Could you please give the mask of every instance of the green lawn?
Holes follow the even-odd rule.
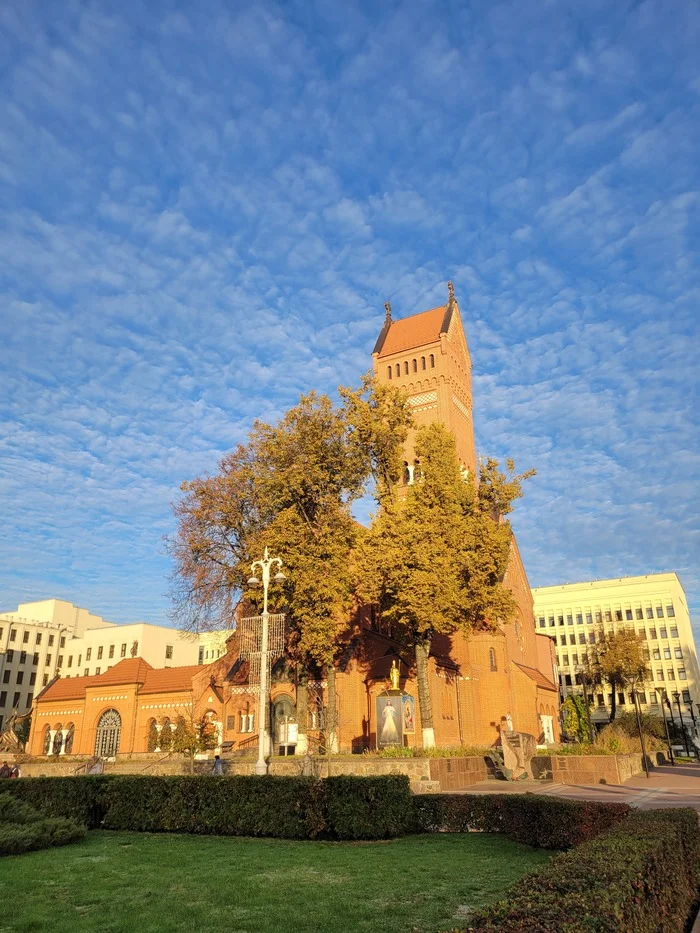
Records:
[[[447,930],[464,921],[467,909],[498,897],[508,885],[546,860],[550,854],[489,834],[445,834],[408,837],[387,842],[336,843],[95,831],[82,843],[3,859],[0,863],[0,931],[150,931],[200,930],[233,933],[305,933],[359,931],[375,933],[412,933]]]

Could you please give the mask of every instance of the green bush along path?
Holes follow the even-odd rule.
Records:
[[[0,932],[9,931],[81,931],[159,933],[192,929],[244,933],[326,933],[431,933],[465,925],[469,909],[497,900],[512,883],[552,856],[496,835],[476,833],[411,836],[380,842],[327,842],[94,831],[85,841],[59,851],[49,850],[3,859],[0,892],[5,908],[0,916]]]

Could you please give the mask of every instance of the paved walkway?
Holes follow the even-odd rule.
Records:
[[[677,807],[692,807],[700,812],[700,764],[679,764],[674,767],[669,765],[651,768],[649,780],[643,773],[632,778],[622,785],[564,785],[555,783],[489,781],[471,786],[465,793],[534,793],[571,799],[626,803],[642,809]]]

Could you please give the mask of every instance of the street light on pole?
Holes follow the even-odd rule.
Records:
[[[638,696],[637,691],[637,678],[635,677],[632,681],[633,696],[642,755],[643,764],[647,779],[650,779],[649,765],[646,753],[644,741],[642,722]]]
[[[260,569],[263,588],[263,605],[260,656],[259,713],[258,757],[255,767],[255,774],[264,776],[269,771],[265,756],[268,749],[267,717],[268,695],[269,688],[268,681],[268,635],[269,629],[268,592],[270,581],[271,569],[277,565],[278,571],[274,577],[274,582],[281,583],[286,579],[285,575],[281,572],[282,562],[280,558],[268,557],[268,548],[265,546],[264,557],[260,560],[254,561],[251,565],[252,576],[247,582],[250,587],[258,586],[261,582],[255,575],[256,568]]]
[[[689,711],[692,720],[693,726],[693,744],[695,752],[696,758],[700,757],[698,751],[698,732],[697,723],[694,711],[692,702],[690,700],[686,705]]]
[[[676,732],[676,728],[675,719],[672,706],[667,690],[664,688],[661,689],[663,690],[662,697],[663,701],[665,702],[671,717],[671,719],[674,735]]]
[[[680,724],[687,756],[690,759],[690,753],[688,745],[687,734],[683,720],[680,699],[680,694],[677,690],[673,695],[673,697],[676,702],[679,714]]]
[[[661,697],[661,709],[669,755],[670,762],[672,766],[675,766],[675,760],[672,748],[671,740],[668,727],[668,722],[666,716],[664,707],[665,697],[665,691],[659,689],[659,693]]]

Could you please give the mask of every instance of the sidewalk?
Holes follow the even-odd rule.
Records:
[[[519,782],[489,781],[474,785],[462,793],[534,793],[571,799],[626,803],[641,809],[649,809],[673,807],[692,807],[700,812],[700,764],[693,763],[674,766],[662,766],[651,769],[649,780],[643,772],[621,785],[564,785],[551,782]]]

